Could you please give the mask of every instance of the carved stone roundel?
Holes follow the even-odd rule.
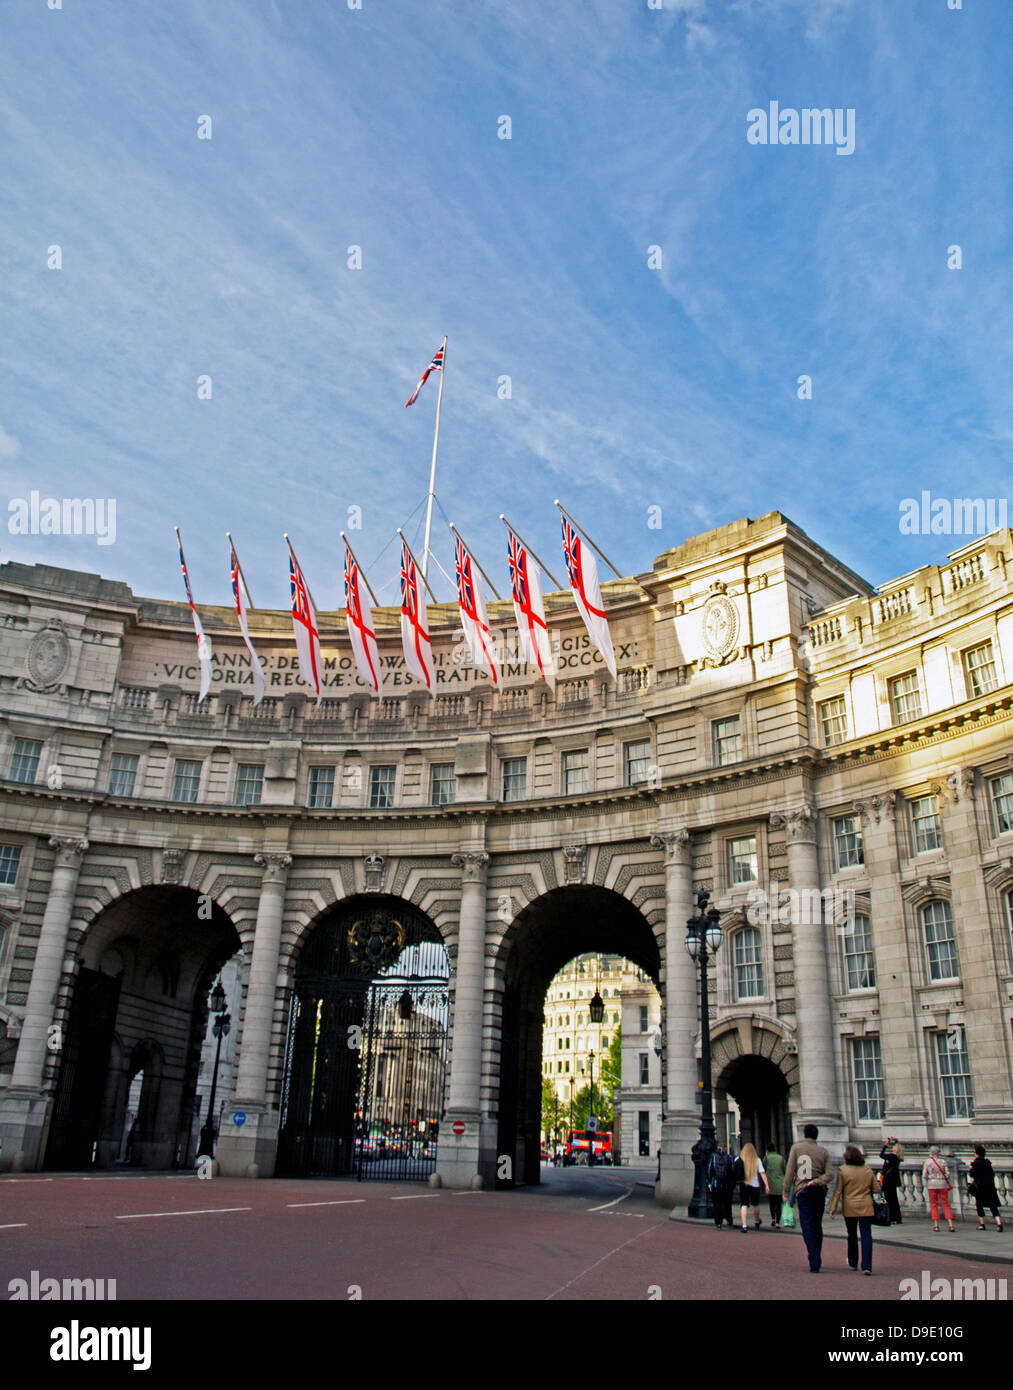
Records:
[[[703,644],[709,655],[715,658],[722,658],[728,655],[735,645],[739,626],[739,618],[736,606],[726,595],[714,595],[704,606],[701,622],[701,633]]]
[[[70,659],[70,644],[62,626],[51,623],[38,632],[32,642],[27,655],[26,664],[29,675],[37,688],[42,690],[57,685],[67,669]]]

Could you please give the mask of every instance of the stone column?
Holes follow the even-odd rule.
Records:
[[[800,1122],[818,1124],[822,1143],[841,1144],[848,1139],[839,1103],[826,934],[834,928],[824,926],[817,845],[817,812],[811,804],[804,804],[796,808],[770,814],[771,825],[784,828],[787,843],[789,882],[797,904],[792,913],[793,959],[801,1105]]]
[[[254,861],[263,868],[263,874],[239,1048],[237,1072],[230,1109],[242,1111],[247,1117],[242,1127],[231,1126],[221,1133],[215,1154],[221,1171],[227,1175],[254,1177],[273,1173],[277,1144],[277,1112],[268,1109],[267,1079],[277,988],[280,948],[288,868],[292,862],[289,853],[273,851],[254,854]]]
[[[41,1160],[41,1147],[48,1103],[41,1090],[47,1055],[47,1047],[66,951],[68,934],[82,858],[90,843],[82,836],[54,836],[48,841],[56,856],[30,982],[23,1026],[10,1085],[0,1108],[0,1139],[10,1166],[17,1170],[37,1167]]]
[[[690,1153],[699,1136],[700,1108],[697,1104],[698,1082],[696,1039],[699,1027],[699,979],[696,966],[685,950],[686,922],[695,912],[690,831],[684,827],[651,836],[651,845],[665,852],[666,887],[665,974],[663,994],[664,1016],[665,1077],[661,1145],[661,1170],[655,1193],[657,1202],[680,1209],[692,1196],[695,1175]]]
[[[447,1110],[440,1131],[435,1185],[478,1188],[491,1185],[495,1177],[495,1132],[493,1123],[481,1112],[481,1082],[484,1003],[486,890],[489,854],[479,848],[468,848],[452,855],[452,862],[463,870],[456,964],[454,975],[454,1009]],[[462,1133],[454,1134],[454,1124],[465,1126]]]

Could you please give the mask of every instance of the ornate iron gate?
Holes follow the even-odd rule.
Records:
[[[362,1179],[423,1180],[434,1170],[443,1105],[449,1004],[449,959],[435,929],[409,904],[349,904],[312,933],[297,966],[286,1053],[278,1168],[279,1175],[319,1176],[354,1175]]]

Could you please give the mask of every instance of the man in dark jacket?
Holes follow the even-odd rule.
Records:
[[[720,1230],[725,1220],[731,1228],[732,1224],[731,1208],[733,1184],[732,1177],[732,1159],[724,1145],[717,1140],[717,1146],[708,1163],[708,1182],[711,1192],[716,1228]]]
[[[822,1222],[828,1187],[835,1175],[828,1151],[817,1143],[818,1131],[816,1125],[806,1124],[803,1130],[803,1140],[795,1143],[790,1151],[783,1187],[783,1197],[787,1200],[791,1188],[794,1183],[794,1200],[809,1260],[810,1272],[820,1272],[823,1235]]]

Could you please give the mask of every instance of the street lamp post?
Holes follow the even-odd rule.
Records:
[[[720,947],[722,940],[719,911],[715,908],[707,909],[709,893],[700,891],[697,895],[697,916],[688,919],[685,946],[691,958],[700,964],[701,996],[701,1096],[702,1108],[699,1138],[690,1153],[695,1167],[694,1189],[687,1212],[690,1217],[713,1219],[713,1205],[707,1181],[708,1165],[716,1147],[713,1114],[707,963]]]
[[[207,1118],[200,1137],[200,1153],[213,1157],[217,1134],[214,1113],[218,1070],[220,1061],[222,1038],[229,1034],[231,1025],[230,1014],[225,1011],[226,997],[220,977],[211,994],[210,1011],[216,1015],[212,1030],[217,1042]]]
[[[591,1117],[594,1113],[594,1093],[593,1066],[595,1055],[593,1049],[589,1054],[590,1091],[589,1114],[589,1125]],[[594,1135],[596,1131],[592,1131],[588,1128],[588,1166],[594,1166]]]

